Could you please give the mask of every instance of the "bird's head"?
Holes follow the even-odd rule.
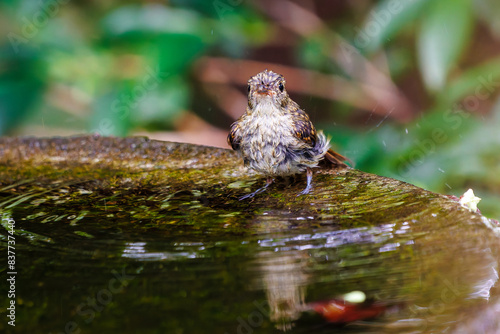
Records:
[[[272,71],[265,70],[250,78],[248,82],[248,102],[251,109],[261,103],[271,103],[277,107],[281,106],[285,107],[288,101],[289,97],[285,87],[285,80],[283,76]]]

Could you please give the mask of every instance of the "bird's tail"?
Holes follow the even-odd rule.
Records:
[[[350,166],[345,163],[347,161],[354,168],[354,164],[351,160],[336,152],[331,149],[330,149],[326,152],[323,162],[328,166],[348,167]]]
[[[324,155],[324,159],[321,160],[319,164],[322,167],[341,167],[345,168],[350,166],[344,162],[348,161],[353,168],[354,164],[350,159],[345,157],[329,148],[329,141],[323,133],[322,131],[318,131],[316,144],[315,148],[316,148],[319,154]]]

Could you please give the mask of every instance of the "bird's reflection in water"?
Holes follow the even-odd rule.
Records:
[[[277,328],[284,331],[291,329],[294,321],[298,319],[304,309],[306,287],[308,283],[308,276],[305,271],[307,264],[308,258],[307,254],[301,251],[275,252],[265,251],[258,254],[258,261],[261,271],[261,282],[255,282],[266,291],[266,295],[270,310],[270,320],[275,323]]]

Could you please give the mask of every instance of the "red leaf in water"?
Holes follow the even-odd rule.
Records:
[[[312,309],[324,317],[328,322],[337,323],[347,323],[376,317],[382,314],[386,309],[386,305],[376,304],[369,304],[371,305],[349,303],[342,300],[335,299],[327,301],[308,304],[312,307]]]

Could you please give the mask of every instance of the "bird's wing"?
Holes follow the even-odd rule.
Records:
[[[232,147],[233,150],[238,150],[240,145],[241,137],[239,133],[239,122],[237,121],[231,125],[229,134],[228,135],[227,140],[228,144]]]
[[[315,128],[308,116],[303,110],[299,109],[292,112],[293,118],[293,130],[296,137],[310,146],[313,147],[315,146],[317,138],[317,133]]]

